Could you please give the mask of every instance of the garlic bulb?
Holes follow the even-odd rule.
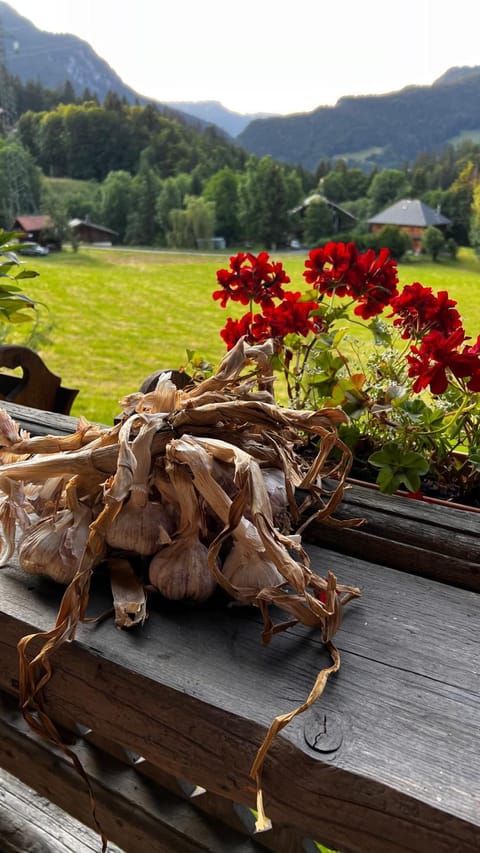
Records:
[[[122,450],[125,460],[124,470],[122,480],[111,488],[118,490],[116,500],[125,500],[106,532],[106,542],[109,547],[137,553],[141,555],[151,555],[163,544],[170,542],[168,529],[170,522],[162,503],[149,500],[148,486],[151,464],[151,446],[156,427],[152,425],[143,426],[131,445],[127,443],[134,418],[130,418],[121,432]]]
[[[160,546],[171,541],[167,528],[171,524],[162,503],[147,500],[144,506],[138,506],[133,497],[133,491],[132,496],[122,508],[108,529],[106,535],[106,542],[109,547],[148,556],[154,554]]]
[[[274,525],[283,533],[289,533],[291,525],[286,485],[286,480],[284,471],[277,468],[263,468],[261,471],[272,510],[273,521]]]
[[[167,457],[187,463],[193,474],[195,484],[206,502],[224,524],[226,533],[233,538],[233,545],[223,564],[221,573],[227,591],[234,592],[239,601],[264,588],[283,584],[285,579],[267,554],[262,540],[254,523],[243,515],[212,475],[214,454],[225,462],[232,459],[234,471],[233,479],[238,478],[239,483],[246,474],[250,483],[254,483],[254,509],[260,501],[264,515],[271,520],[271,510],[259,466],[252,458],[237,448],[215,439],[209,440],[198,437],[182,436],[184,438],[172,441],[167,449]],[[239,517],[234,519],[232,513]]]
[[[169,476],[176,490],[180,500],[180,526],[174,541],[159,550],[152,559],[149,566],[149,579],[151,584],[167,598],[174,600],[189,599],[199,603],[207,600],[214,592],[217,584],[208,564],[208,549],[201,541],[199,536],[203,527],[197,494],[191,479],[183,465],[170,465],[168,469]]]
[[[17,525],[24,530],[30,525],[30,520],[27,511],[32,509],[27,501],[22,483],[16,482],[5,477],[0,477],[0,483],[1,489],[4,493],[4,497],[0,499],[0,522],[3,534],[2,541],[2,550],[0,556],[0,566],[5,565],[14,552]]]
[[[245,587],[253,589],[275,586],[284,582],[284,579],[272,561],[266,557],[262,543],[254,525],[247,521],[245,525],[239,525],[234,532],[234,542],[232,548],[224,561],[222,571],[225,578],[234,586],[238,588]]]
[[[216,587],[216,582],[208,566],[208,549],[199,539],[196,533],[189,533],[164,547],[155,554],[150,563],[149,570],[149,581],[162,595],[171,600],[180,600],[187,599],[200,603],[207,600],[213,593]]]
[[[91,510],[78,501],[75,485],[71,481],[67,486],[67,507],[49,516],[40,519],[28,528],[20,540],[18,546],[18,555],[21,568],[28,573],[45,575],[60,583],[67,584],[73,579],[82,560],[90,533]],[[104,556],[100,554],[97,562]]]

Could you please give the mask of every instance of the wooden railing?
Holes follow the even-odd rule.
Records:
[[[260,834],[254,831],[255,784],[249,774],[253,760],[273,717],[297,707],[307,695],[318,670],[328,663],[327,653],[316,632],[299,625],[275,636],[268,647],[261,646],[261,618],[254,608],[231,606],[221,595],[196,608],[149,598],[149,617],[142,629],[118,631],[111,620],[81,624],[74,642],[64,644],[54,655],[52,677],[45,690],[46,707],[80,760],[90,782],[99,823],[108,839],[128,853],[191,851],[315,851],[315,839],[343,853],[478,853],[480,842],[480,680],[478,657],[480,618],[478,593],[457,584],[431,579],[437,555],[451,553],[451,541],[442,545],[443,527],[441,523],[428,577],[411,566],[389,567],[390,555],[400,553],[384,539],[384,561],[365,559],[360,546],[357,553],[342,553],[343,531],[328,532],[328,548],[322,543],[322,527],[315,528],[308,546],[313,568],[322,574],[331,569],[340,581],[362,587],[362,598],[349,605],[336,640],[343,664],[313,708],[293,720],[272,743],[262,771],[265,807],[273,828]],[[88,788],[63,751],[34,735],[18,710],[17,642],[27,633],[52,627],[63,589],[48,580],[24,575],[13,563],[0,571],[0,765],[84,823],[95,828]],[[88,614],[95,617],[112,607],[109,583],[101,570],[94,576]],[[411,502],[410,519],[413,526],[417,504]]]

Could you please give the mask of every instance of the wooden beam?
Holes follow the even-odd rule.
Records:
[[[306,835],[349,853],[394,853],[418,851],[477,853],[480,846],[480,813],[478,800],[480,712],[480,683],[475,639],[480,629],[478,597],[473,593],[312,547],[312,563],[321,574],[331,568],[342,582],[361,584],[365,596],[350,605],[338,637],[343,667],[331,681],[316,708],[293,721],[274,742],[265,761],[263,781],[267,813],[274,824],[294,826]],[[167,773],[249,806],[255,806],[255,787],[248,771],[272,718],[297,706],[306,698],[318,670],[329,662],[317,633],[299,626],[276,636],[269,647],[260,646],[261,620],[254,608],[228,607],[222,596],[199,608],[177,605],[152,597],[149,602],[150,617],[140,631],[118,631],[111,622],[81,625],[75,642],[64,645],[55,653],[52,679],[44,692],[51,716],[88,725],[100,736],[119,743]],[[17,641],[33,628],[49,629],[54,621],[61,593],[57,585],[7,567],[0,574],[0,686],[15,691]],[[304,728],[326,723],[340,729],[338,744],[328,752],[317,752],[308,745]],[[92,588],[90,613],[103,613],[111,602],[107,581],[99,572]]]

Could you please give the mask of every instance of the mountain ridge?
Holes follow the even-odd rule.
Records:
[[[44,87],[54,89],[62,88],[68,79],[77,97],[87,89],[102,102],[109,91],[114,92],[130,104],[138,103],[143,106],[153,104],[166,114],[200,127],[207,125],[201,119],[174,109],[159,101],[142,95],[127,85],[103,58],[99,57],[89,44],[75,35],[51,33],[39,29],[7,3],[2,0],[0,4],[0,63],[4,62],[9,73],[25,84],[29,81],[38,82]]]
[[[378,95],[344,96],[333,106],[320,107],[310,113],[256,120],[250,123],[236,139],[237,143],[258,156],[270,155],[278,161],[301,165],[307,169],[314,170],[320,161],[343,159],[350,165],[390,168],[412,161],[422,153],[438,151],[459,137],[480,138],[480,66],[467,69],[450,69],[430,86],[408,86],[396,92]]]
[[[102,101],[110,90],[131,104],[153,104],[166,115],[199,128],[214,125],[245,150],[260,157],[268,154],[275,160],[315,171],[322,160],[344,160],[348,164],[365,168],[394,168],[415,160],[421,153],[437,151],[466,137],[480,140],[480,66],[458,66],[449,69],[429,86],[410,85],[391,93],[363,95],[343,95],[334,105],[320,106],[312,111],[281,115],[259,113],[241,114],[227,108],[217,101],[189,101],[163,102],[141,95],[126,84],[108,63],[96,54],[89,44],[76,36],[43,32],[1,0],[0,5],[0,64],[4,61],[10,74],[17,76],[23,84],[30,80],[51,88],[62,88],[68,80],[79,97],[87,89]]]

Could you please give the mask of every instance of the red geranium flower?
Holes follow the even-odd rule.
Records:
[[[252,315],[251,311],[247,313],[237,320],[228,318],[224,327],[219,333],[225,342],[228,350],[233,348],[240,338],[244,337],[248,344],[254,344],[262,343],[272,336],[272,330],[269,322],[265,316],[261,314]]]
[[[466,351],[467,351],[472,354],[479,355],[480,355],[480,335],[477,337],[477,341],[473,345],[466,347]]]
[[[435,297],[430,287],[423,287],[419,282],[415,282],[411,285],[405,286],[401,294],[390,301],[393,312],[390,316],[399,315],[393,320],[393,325],[403,329],[402,338],[416,337],[429,331],[435,330],[447,336],[462,326],[459,312],[453,307],[457,304],[455,300],[450,299],[446,291],[439,291]]]
[[[284,294],[282,284],[289,283],[290,279],[286,274],[280,262],[271,263],[267,252],[262,252],[257,256],[250,253],[240,253],[230,258],[230,269],[221,269],[217,271],[217,280],[223,289],[213,292],[213,298],[221,301],[221,306],[225,307],[229,299],[248,305],[252,302],[267,304],[273,304],[272,298],[283,298]]]
[[[368,319],[381,313],[389,302],[398,293],[397,288],[398,278],[396,261],[390,255],[388,248],[383,247],[377,257],[373,249],[368,250],[364,253],[358,256],[357,263],[349,275],[351,295],[358,300],[359,304],[354,308],[354,313],[364,319]]]
[[[448,386],[447,369],[458,379],[463,379],[471,377],[466,387],[473,391],[480,390],[480,356],[471,352],[467,346],[460,352],[458,348],[465,340],[465,331],[461,327],[447,337],[434,330],[424,337],[420,347],[412,346],[410,355],[405,356],[410,366],[407,374],[411,377],[418,377],[412,387],[415,394],[428,386],[433,394],[441,394],[445,392]]]
[[[299,334],[305,337],[310,333],[317,330],[317,326],[314,318],[310,318],[310,313],[318,307],[317,302],[307,301],[302,301],[302,294],[299,292],[285,292],[283,301],[276,306],[272,307],[270,306],[265,308],[264,313],[270,324],[273,337],[282,338],[288,334]]]
[[[392,297],[396,296],[398,279],[396,263],[390,256],[388,248],[382,248],[377,256],[374,250],[370,249],[363,253],[359,253],[354,243],[332,243],[311,251],[305,264],[306,268],[303,274],[306,281],[314,286],[322,294],[351,297],[359,303],[354,310],[356,314],[366,319],[381,313]]]
[[[356,262],[358,255],[358,249],[354,243],[330,242],[323,247],[314,249],[310,252],[305,264],[306,269],[303,273],[306,282],[314,286],[321,294],[325,293],[330,296],[334,293],[341,298],[349,293],[348,282],[348,273]]]
[[[248,335],[252,317],[251,311],[238,320],[233,320],[232,318],[228,318],[224,327],[219,333],[225,342],[228,350],[232,349],[241,338]]]

